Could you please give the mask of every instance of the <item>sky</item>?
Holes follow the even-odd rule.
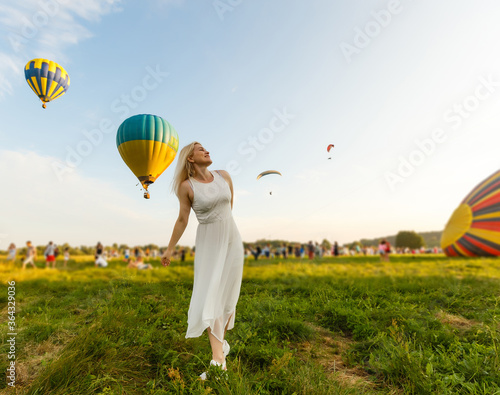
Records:
[[[119,243],[168,245],[180,204],[170,188],[176,159],[150,188],[151,200],[144,199],[136,178],[123,162],[116,147],[116,130],[125,119],[136,114],[155,114],[165,119],[178,131],[180,147],[199,140],[210,153],[213,163],[210,170],[222,169],[230,172],[235,190],[233,214],[244,242],[265,238],[304,242],[328,240],[342,243],[394,234],[401,230],[442,231],[455,208],[473,187],[500,168],[500,52],[498,48],[500,3],[486,0],[479,5],[471,0],[416,1],[286,0],[147,0],[24,0],[20,2],[0,1],[0,184],[0,249],[6,249],[10,241],[22,246],[28,239],[41,246],[52,240],[57,244],[86,245]],[[24,79],[24,65],[33,58],[49,58],[65,68],[72,81],[65,95],[47,104],[46,110]],[[194,245],[197,223],[194,212],[179,245]],[[264,170],[279,170],[283,176],[268,176],[256,181],[256,176]]]

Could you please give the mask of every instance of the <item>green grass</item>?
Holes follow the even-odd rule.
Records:
[[[46,270],[42,262],[36,262],[41,270],[26,269],[0,261],[0,277],[16,281],[17,365],[16,393],[25,394],[388,394],[500,394],[500,259],[449,259],[443,256],[393,256],[390,263],[380,263],[378,257],[344,257],[310,261],[297,259],[247,261],[234,329],[228,333],[227,340],[231,345],[227,376],[222,377],[212,370],[207,381],[201,382],[197,376],[207,369],[211,354],[207,336],[185,340],[187,314],[192,286],[193,262],[175,262],[168,268],[160,267],[159,261],[152,261],[155,271],[127,270],[123,261],[112,261],[107,269],[97,269],[89,259],[70,260],[68,269]],[[1,325],[0,368],[4,373],[7,366],[7,291],[5,282],[0,294]],[[1,380],[0,391],[9,392],[5,380]]]

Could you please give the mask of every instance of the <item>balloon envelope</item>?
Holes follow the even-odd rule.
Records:
[[[63,95],[69,87],[70,83],[70,79],[65,69],[56,63],[47,59],[37,58],[28,62],[25,67],[25,77],[27,82],[31,88],[44,104],[42,105],[45,109],[45,103],[49,102]]]
[[[441,247],[447,256],[500,256],[500,169],[476,186],[465,198],[453,213],[444,230],[441,239]]]
[[[281,173],[277,171],[273,170],[267,170],[269,171],[265,171],[261,173],[257,176],[257,180],[259,180],[261,177],[272,174],[276,174],[281,176]]]
[[[116,139],[117,148],[123,160],[139,180],[145,189],[158,178],[173,161],[178,150],[179,142],[178,135],[174,128],[166,121],[158,116],[146,114],[131,116],[123,122],[118,129]]]

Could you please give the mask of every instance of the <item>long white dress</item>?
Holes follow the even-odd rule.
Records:
[[[194,264],[194,285],[188,313],[188,326],[186,338],[199,337],[205,329],[210,328],[213,335],[222,343],[226,324],[229,330],[234,327],[235,311],[240,292],[244,259],[243,243],[233,218],[231,208],[231,191],[227,182],[218,172],[212,172],[214,178],[212,182],[202,183],[197,181],[193,178],[189,179],[194,195],[192,206],[199,222],[197,230],[195,243],[196,249]]]

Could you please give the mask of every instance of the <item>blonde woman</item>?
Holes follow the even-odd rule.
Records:
[[[233,187],[231,178],[226,171],[209,171],[208,168],[212,163],[209,153],[199,142],[193,142],[182,149],[179,154],[173,182],[173,190],[176,194],[180,203],[179,215],[176,221],[168,247],[162,256],[162,265],[168,266],[176,245],[186,228],[191,207],[195,213],[199,222],[195,243],[196,253],[194,263],[194,285],[188,313],[188,326],[186,338],[199,337],[206,329],[212,349],[212,359],[209,364],[226,369],[225,357],[229,352],[229,345],[224,339],[226,331],[234,327],[235,309],[239,297],[242,278],[244,255],[242,240],[232,216],[233,196]],[[207,374],[203,373],[200,377],[205,380]]]

